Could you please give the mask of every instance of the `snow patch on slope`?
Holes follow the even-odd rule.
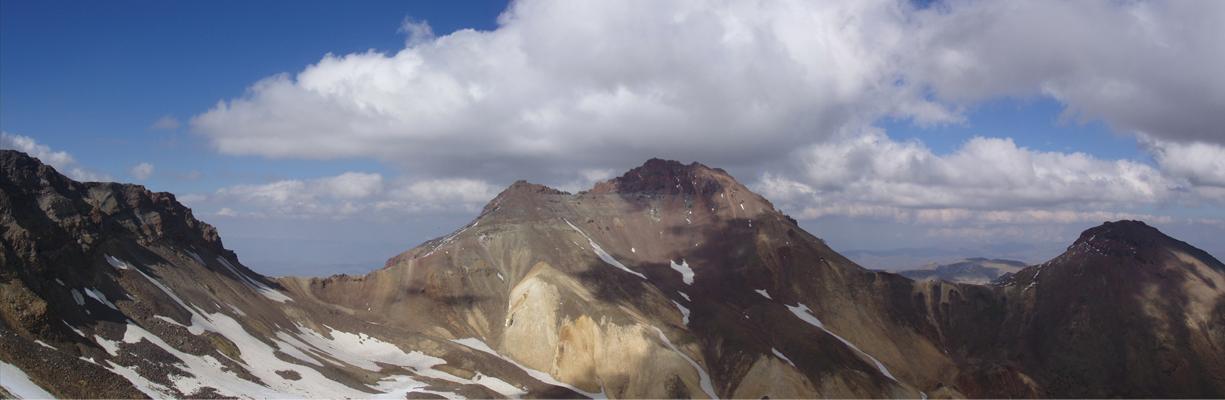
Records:
[[[422,258],[428,257],[434,253],[440,248],[452,242],[457,237],[468,229],[477,226],[480,220],[478,220],[455,231],[442,239],[437,241],[429,251],[419,257]]]
[[[689,267],[686,261],[682,258],[682,263],[678,264],[671,260],[670,261],[671,268],[675,270],[681,274],[683,282],[687,285],[692,285],[694,281],[695,272]]]
[[[119,311],[116,305],[110,301],[100,292],[94,289],[90,288],[83,288],[86,295],[114,310]]]
[[[782,353],[778,350],[777,349],[772,347],[771,350],[774,355],[779,358],[783,360],[789,364],[793,367],[796,367],[795,363]]]
[[[132,267],[131,265],[125,261],[109,255],[105,255],[106,261],[113,267],[119,270],[126,270]]]
[[[644,279],[648,279],[644,275],[630,269],[615,259],[605,251],[589,236],[584,232],[568,221],[563,219],[570,227],[588,239],[589,243],[593,250],[601,260],[610,265],[618,268],[624,271]]]
[[[824,327],[823,323],[816,317],[812,314],[810,309],[805,304],[799,304],[796,306],[786,305],[789,310],[800,319],[824,331],[837,339],[847,346],[868,359],[875,364],[877,368],[882,374],[890,379],[900,383],[879,360],[859,348],[849,341]]]
[[[277,342],[284,353],[287,348],[298,355],[291,354],[294,358],[307,357],[304,351],[313,351],[342,362],[372,371],[378,371],[382,369],[377,363],[390,364],[408,368],[417,375],[446,381],[463,385],[479,385],[508,398],[516,398],[527,394],[527,392],[500,379],[479,374],[470,379],[461,378],[434,368],[447,362],[443,359],[427,355],[419,351],[405,352],[395,345],[361,333],[355,334],[328,327],[330,339],[308,328],[298,326],[305,333],[298,335],[290,335],[282,331],[277,334],[284,342]],[[392,376],[382,380],[372,388],[384,392],[383,396],[391,398],[402,398],[404,393],[413,392],[432,393],[451,398],[458,397],[450,393],[421,390],[426,385],[406,376]]]
[[[707,372],[695,361],[686,354],[673,345],[671,341],[667,337],[658,327],[652,327],[657,333],[659,337],[667,347],[677,353],[684,359],[696,370],[699,375],[700,387],[710,399],[718,399],[713,386],[713,381]]]
[[[191,325],[186,327],[190,334],[197,335],[202,334],[206,328],[210,328],[211,324],[201,312],[193,306],[190,306],[159,281],[146,274],[139,269],[133,269],[137,272],[174,301],[183,309],[191,314]]]
[[[107,366],[103,366],[90,359],[80,358],[83,360],[101,366],[126,379],[138,390],[153,399],[166,399],[176,397],[175,393],[165,386],[150,381],[141,375],[133,368],[123,366],[107,360]]]
[[[241,359],[236,361],[244,364],[251,373],[262,380],[268,387],[243,379],[236,375],[215,358],[210,355],[195,355],[181,351],[134,323],[129,323],[122,340],[125,344],[136,344],[146,340],[179,360],[176,364],[184,374],[173,374],[169,377],[171,386],[179,392],[188,395],[206,387],[215,388],[219,394],[226,396],[258,398],[291,396],[289,390],[277,391],[274,387],[285,388],[284,379],[273,373],[274,379],[270,379],[265,372],[288,364],[274,358],[270,359],[251,346],[251,341],[241,336],[222,334],[239,348]],[[356,394],[356,390],[318,392],[304,384],[297,390],[318,396]],[[302,383],[310,382],[316,384],[327,379],[315,371],[313,376],[307,372],[308,368],[278,368],[291,369],[303,374]],[[153,391],[165,391],[166,387],[154,384]],[[115,362],[107,361],[110,365],[115,366]]]
[[[84,333],[67,322],[68,321],[60,321],[71,330],[79,336],[83,337],[84,338],[89,338]]]
[[[115,341],[112,341],[98,335],[95,335],[94,338],[96,344],[103,348],[106,352],[112,356],[118,356],[119,347],[119,343]]]
[[[168,317],[160,315],[154,315],[153,318],[161,320],[170,324],[173,325],[182,327],[186,328],[188,327]]]
[[[602,392],[598,393],[587,392],[573,386],[557,380],[547,373],[524,366],[511,358],[501,355],[481,340],[476,338],[465,338],[461,339],[452,339],[453,342],[470,348],[499,358],[515,366],[526,373],[534,379],[550,385],[566,388],[593,399],[607,399],[606,395]]]
[[[237,321],[226,315],[216,313],[205,316],[210,329],[229,340],[238,348],[239,358],[235,360],[261,381],[264,385],[243,379],[232,372],[219,361],[210,355],[198,356],[180,351],[134,323],[129,323],[123,339],[124,343],[132,344],[148,341],[180,360],[178,364],[185,375],[172,377],[171,385],[181,393],[190,394],[206,387],[217,389],[218,393],[229,396],[256,398],[362,398],[383,397],[376,391],[399,394],[411,392],[426,385],[407,376],[388,377],[394,384],[382,382],[365,390],[359,390],[331,380],[313,368],[281,360],[274,355],[278,349],[270,346],[245,330]],[[431,367],[443,362],[439,359],[415,352],[406,360],[392,360],[396,364],[414,369]],[[287,371],[297,372],[302,379],[290,380],[282,377],[275,371]],[[369,354],[387,361],[387,350],[379,347],[378,352]],[[353,359],[361,356],[347,353],[342,358]],[[150,390],[157,392],[166,390],[155,385]],[[338,336],[358,336],[341,332]],[[361,344],[360,348],[369,349],[368,344]]]
[[[13,365],[0,360],[0,384],[7,392],[20,399],[53,399],[57,398],[30,380],[29,376],[19,368]]]
[[[206,313],[185,302],[166,286],[138,269],[134,269],[162,291],[191,315],[192,324],[187,329],[196,336],[207,330],[223,336],[237,347],[239,358],[234,360],[242,365],[264,385],[240,378],[211,355],[198,356],[180,351],[136,324],[129,321],[123,343],[131,344],[148,341],[180,360],[177,364],[185,374],[172,377],[171,385],[181,393],[189,395],[204,387],[212,387],[225,396],[257,398],[368,398],[381,396],[375,391],[388,392],[397,398],[426,385],[407,376],[391,377],[365,390],[356,389],[330,379],[308,366],[284,361],[276,356],[277,351],[288,348],[290,344],[273,339],[274,347],[254,336],[230,316],[220,313]],[[393,345],[369,337],[333,330],[331,340],[349,348],[335,348],[327,355],[337,359],[358,362],[361,368],[375,365],[369,360],[379,360],[411,368],[418,373],[444,361],[418,352],[404,353]],[[111,371],[126,377],[145,393],[153,397],[162,398],[173,392],[167,387],[148,381],[130,368],[109,362]],[[322,365],[301,351],[280,351],[309,364]],[[299,373],[301,380],[290,380],[280,376],[276,371],[287,371]]]
[[[804,304],[800,304],[797,306],[786,305],[787,308],[796,316],[803,321],[819,328],[825,330],[822,322],[818,318],[811,314],[811,310]]]
[[[274,301],[283,303],[291,300],[291,298],[259,281],[250,278],[239,272],[239,270],[227,260],[221,256],[217,256],[217,260],[237,277],[266,298]]]
[[[339,361],[368,370],[377,372],[382,369],[377,363],[426,368],[445,363],[442,359],[426,355],[418,351],[405,352],[395,345],[367,335],[363,333],[353,334],[328,327],[330,339],[311,329],[298,326],[304,332],[295,336],[308,345]],[[278,332],[278,337],[288,336]]]
[[[683,318],[683,324],[687,326],[689,322],[690,314],[690,310],[679,303],[679,302],[673,301],[672,302],[681,313]]]

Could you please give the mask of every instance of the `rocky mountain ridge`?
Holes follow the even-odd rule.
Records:
[[[153,193],[134,185],[75,183],[22,153],[0,151],[0,236],[4,269],[0,271],[0,361],[6,382],[25,382],[61,397],[765,397],[982,397],[1221,396],[1224,392],[1221,343],[1225,343],[1224,267],[1213,257],[1137,222],[1110,223],[1088,231],[1062,255],[990,286],[913,280],[891,273],[869,271],[844,258],[722,170],[656,159],[578,194],[518,181],[493,199],[476,219],[452,233],[390,258],[383,268],[361,276],[268,279],[244,268],[208,225],[198,221],[170,195]]]

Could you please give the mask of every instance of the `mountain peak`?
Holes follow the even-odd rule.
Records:
[[[1170,239],[1165,234],[1141,221],[1135,220],[1108,221],[1101,225],[1085,230],[1075,242],[1073,246],[1084,243],[1095,243],[1116,242],[1125,243],[1133,246],[1147,244],[1163,240]]]
[[[529,182],[525,180],[518,180],[513,183],[504,190],[502,193],[511,192],[537,193],[542,194],[567,194],[566,192],[544,185]]]
[[[735,183],[735,179],[719,168],[711,168],[697,162],[686,164],[677,161],[652,158],[640,166],[630,170],[621,176],[597,183],[590,192],[595,193],[641,193],[664,194],[691,194],[708,195],[717,193],[730,183]]]
[[[525,180],[518,180],[510,185],[485,205],[482,214],[487,213],[504,204],[508,201],[529,201],[543,195],[568,195],[568,193],[548,186],[529,182]]]

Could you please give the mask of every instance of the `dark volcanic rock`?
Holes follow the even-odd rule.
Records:
[[[696,162],[687,165],[672,160],[650,159],[642,166],[632,169],[619,177],[596,184],[590,193],[640,193],[670,195],[686,194],[707,196],[719,193],[723,188],[723,184],[715,176],[731,179],[722,169],[713,169]]]

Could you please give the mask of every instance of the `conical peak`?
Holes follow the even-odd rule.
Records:
[[[486,213],[509,202],[518,201],[528,201],[541,196],[558,195],[567,195],[569,193],[539,184],[531,183],[524,180],[519,180],[510,185],[489,202],[485,206],[482,214]]]
[[[1165,234],[1141,221],[1133,220],[1121,220],[1110,222],[1106,222],[1101,225],[1085,230],[1074,244],[1089,243],[1119,242],[1134,245],[1149,243],[1161,240],[1170,239]]]
[[[505,193],[511,192],[520,193],[551,194],[551,195],[566,194],[566,192],[544,185],[532,183],[525,180],[518,180],[510,185],[502,192]]]
[[[641,166],[634,168],[619,177],[597,183],[590,193],[632,193],[709,195],[717,193],[730,185],[738,185],[735,180],[722,169],[708,167],[696,162],[685,164],[677,161],[652,158]]]
[[[1145,259],[1168,249],[1172,250],[1202,252],[1190,245],[1170,237],[1141,221],[1127,220],[1106,222],[1101,225],[1085,230],[1074,243],[1068,246],[1067,250],[1057,258],[1076,258],[1102,256]]]

